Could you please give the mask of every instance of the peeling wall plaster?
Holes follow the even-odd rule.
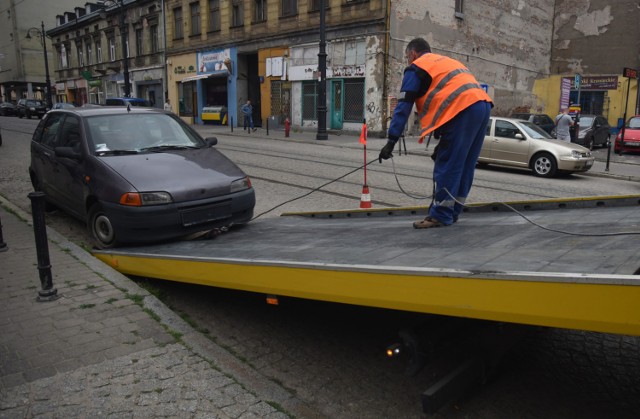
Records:
[[[607,32],[607,26],[613,21],[613,17],[611,14],[611,7],[607,5],[604,9],[595,11],[577,16],[574,26],[575,29],[581,32],[586,36],[595,36]]]

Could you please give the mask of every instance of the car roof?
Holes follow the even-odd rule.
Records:
[[[129,111],[126,107],[109,107],[98,106],[94,107],[81,107],[62,109],[54,109],[48,113],[69,113],[78,115],[82,117],[87,117],[101,115],[112,115],[135,114],[153,113],[168,114],[168,112],[155,108],[149,108],[131,107]]]

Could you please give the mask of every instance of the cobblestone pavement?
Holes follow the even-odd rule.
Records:
[[[0,374],[0,418],[63,417],[205,417],[238,418],[264,417],[273,418],[320,416],[287,390],[267,379],[192,328],[153,296],[122,275],[96,260],[88,253],[48,228],[50,260],[54,286],[59,297],[56,301],[36,302],[40,281],[33,229],[29,224],[30,216],[0,197],[0,218],[4,247],[0,254]]]

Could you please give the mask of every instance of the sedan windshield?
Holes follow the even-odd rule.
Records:
[[[155,113],[144,114],[132,113],[130,114],[93,116],[87,119],[90,142],[96,154],[100,155],[115,154],[125,152],[146,152],[164,150],[175,150],[204,147],[205,143],[184,124],[167,114]]]
[[[519,123],[526,134],[530,137],[534,139],[552,139],[552,137],[545,131],[538,126],[534,124],[529,122],[524,121]]]

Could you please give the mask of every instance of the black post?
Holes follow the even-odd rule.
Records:
[[[4,242],[2,230],[2,226],[1,219],[0,220],[0,252],[3,252],[7,250],[8,248],[7,244]]]
[[[128,59],[127,36],[128,31],[125,22],[125,17],[126,11],[123,0],[119,0],[120,10],[120,24],[121,40],[123,52],[123,61],[124,69],[123,67],[124,79],[124,93],[125,97],[130,97],[131,92],[130,89],[130,83],[129,74]]]
[[[628,79],[627,92],[625,106],[625,111],[623,117],[623,124],[621,130],[621,134],[620,139],[621,137],[619,155],[622,156],[623,152],[624,141],[625,129],[627,117],[627,111],[629,95],[630,86],[630,82],[631,78],[629,76]]]
[[[611,147],[611,141],[608,141],[607,144],[607,158],[605,170],[607,173],[609,170],[610,163]],[[615,142],[615,137],[614,140]]]
[[[47,106],[50,110],[53,105],[52,101],[51,90],[51,86],[49,70],[48,61],[48,57],[46,45],[46,41],[44,25],[43,21],[41,21],[41,38],[44,50],[44,59],[45,63],[46,81],[45,79],[46,84],[45,91]]]
[[[31,201],[32,207],[32,214],[37,254],[39,275],[42,289],[38,291],[38,296],[36,300],[41,302],[46,301],[52,301],[58,298],[57,289],[53,287],[51,268],[49,256],[45,217],[45,194],[42,192],[31,192],[28,196]]]
[[[325,6],[325,0],[320,0],[320,39],[318,59],[318,66],[320,73],[320,82],[317,109],[318,121],[317,140],[327,140],[328,138],[326,127],[326,117],[327,113],[326,98],[326,48],[325,25],[325,17],[326,13]]]
[[[266,134],[268,137],[269,133],[269,117],[267,117],[266,120]]]
[[[234,125],[233,117],[230,117],[230,125],[231,133],[233,133],[233,129]]]

